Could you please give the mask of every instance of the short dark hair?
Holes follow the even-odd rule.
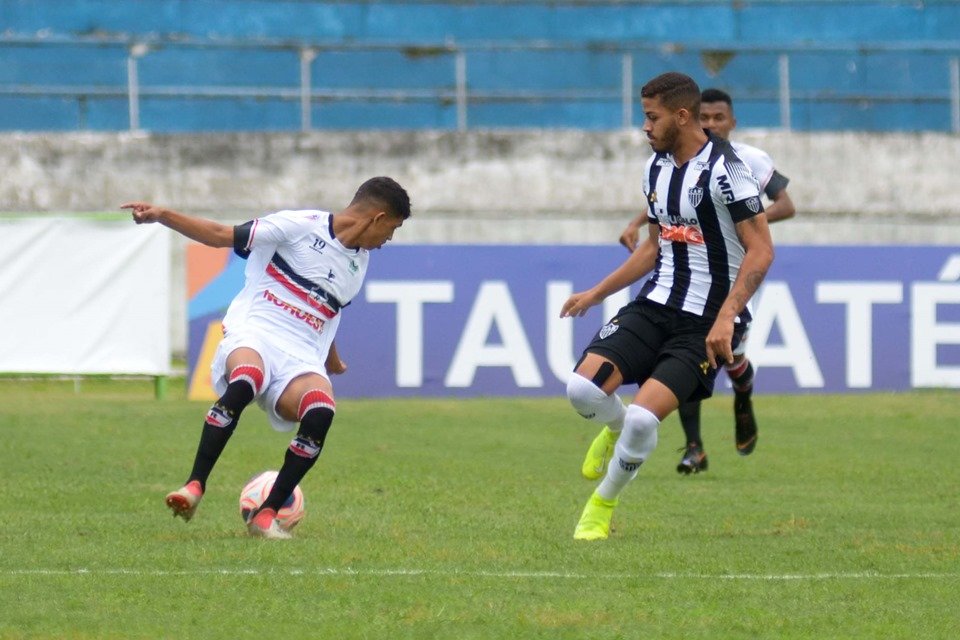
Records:
[[[387,209],[393,215],[402,219],[408,219],[411,214],[411,206],[409,197],[405,189],[390,177],[381,176],[369,179],[360,185],[350,204],[354,204],[363,201],[372,202]]]
[[[706,88],[701,95],[701,103],[708,103],[725,102],[731,109],[733,108],[731,96],[724,91],[714,88]]]
[[[647,82],[641,89],[641,98],[648,98],[660,97],[663,104],[668,108],[675,111],[685,107],[696,117],[699,113],[699,107],[701,96],[699,87],[691,77],[678,72],[667,72],[656,77]]]

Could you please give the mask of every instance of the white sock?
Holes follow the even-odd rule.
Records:
[[[609,464],[607,472],[596,491],[598,495],[607,500],[615,500],[623,489],[637,474],[640,466],[656,446],[659,421],[653,413],[646,409],[632,403],[626,410],[626,415],[623,422],[623,430],[617,442],[614,455]]]

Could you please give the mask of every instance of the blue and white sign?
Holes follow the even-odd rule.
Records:
[[[580,319],[558,318],[561,305],[572,292],[588,289],[627,257],[620,247],[580,246],[423,246],[393,245],[373,253],[365,289],[344,312],[336,343],[349,371],[333,380],[338,396],[450,396],[559,395],[584,345],[633,293],[621,291]],[[774,264],[753,304],[754,318],[747,351],[758,372],[757,393],[849,392],[911,389],[929,387],[960,387],[960,249],[928,246],[779,246]],[[719,376],[718,392],[729,387],[724,375]]]

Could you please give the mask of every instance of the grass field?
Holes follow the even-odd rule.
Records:
[[[213,476],[198,516],[189,524],[170,518],[162,497],[185,480],[207,404],[185,402],[176,386],[166,401],[155,401],[149,382],[85,381],[79,395],[71,382],[0,382],[0,454],[4,495],[0,507],[0,638],[775,638],[956,638],[960,633],[960,401],[950,392],[852,396],[757,397],[761,437],[755,454],[741,459],[733,449],[729,396],[704,404],[709,473],[683,478],[674,471],[682,438],[675,417],[662,424],[659,447],[623,496],[609,541],[590,543],[572,541],[573,527],[594,484],[579,478],[579,464],[596,427],[578,418],[563,399],[339,401],[337,420],[319,464],[303,483],[309,513],[290,542],[247,539],[237,511],[238,489],[253,472],[278,466],[290,436],[269,431],[263,413],[251,406]]]

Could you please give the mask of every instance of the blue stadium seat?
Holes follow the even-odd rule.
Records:
[[[311,44],[318,49],[309,67],[314,97],[308,118],[312,126],[324,128],[452,128],[458,126],[455,44],[466,60],[467,124],[472,127],[567,127],[611,130],[623,126],[622,79],[624,52],[632,52],[634,98],[645,80],[668,69],[685,70],[702,85],[723,88],[735,96],[742,126],[780,127],[780,54],[789,56],[792,125],[794,129],[950,130],[950,59],[960,57],[960,3],[944,1],[871,0],[829,1],[676,0],[653,3],[639,0],[478,0],[474,2],[398,0],[285,0],[116,2],[112,0],[75,0],[69,3],[28,3],[0,0],[5,30],[0,36],[0,130],[122,130],[131,126],[126,81],[129,43],[149,40],[151,48],[137,59],[140,127],[153,131],[296,130],[304,121],[300,112],[301,46]],[[633,125],[642,123],[639,105],[633,105]]]

